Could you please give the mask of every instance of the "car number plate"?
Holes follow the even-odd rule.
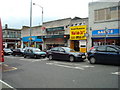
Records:
[[[85,58],[85,56],[82,56],[82,58]]]
[[[44,56],[46,55],[42,55],[40,56]]]

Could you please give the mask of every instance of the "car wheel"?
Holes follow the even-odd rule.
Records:
[[[26,55],[24,55],[24,58],[26,58]]]
[[[96,59],[93,57],[91,57],[89,61],[90,61],[91,64],[95,64],[96,63]]]
[[[74,56],[70,56],[69,59],[70,62],[76,61],[75,60]]]
[[[17,55],[13,54],[11,55],[15,56]]]
[[[49,55],[49,60],[52,60],[53,59],[52,55]]]
[[[36,55],[34,55],[34,58],[37,59],[39,57]]]

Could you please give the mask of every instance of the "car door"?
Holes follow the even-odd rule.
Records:
[[[107,54],[106,58],[108,62],[108,63],[112,64],[116,64],[120,61],[118,61],[120,58],[120,54],[119,54],[117,49],[114,47],[108,46],[107,49]]]
[[[31,49],[27,49],[25,53],[27,55],[25,56],[33,57],[32,52],[32,50]]]
[[[29,55],[30,57],[34,57],[33,49],[29,49]]]
[[[60,47],[59,50],[59,57],[58,58],[62,60],[67,60],[69,56],[64,49]]]
[[[58,51],[58,47],[54,47],[56,48],[52,48],[49,54],[52,54],[53,59],[60,59],[58,58],[59,56]]]
[[[97,49],[97,50],[94,55],[98,63],[99,62],[107,62],[106,59],[106,46],[99,46]]]

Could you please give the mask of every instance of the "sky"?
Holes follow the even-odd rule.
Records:
[[[97,1],[95,0],[32,0],[32,2],[38,4],[32,6],[32,26],[37,26],[41,24],[42,18],[42,9],[40,6],[42,6],[43,8],[43,22],[45,22],[59,19],[70,18],[70,17],[72,18],[77,17],[84,18],[88,17],[88,6],[89,2]],[[4,24],[8,24],[8,28],[10,28],[21,29],[23,25],[24,26],[30,26],[30,6],[31,0],[1,0],[0,5],[0,15],[3,27],[6,25]],[[39,6],[37,5],[41,5]]]

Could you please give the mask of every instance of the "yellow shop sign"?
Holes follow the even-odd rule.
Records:
[[[79,26],[76,26],[70,27],[70,40],[85,40],[86,39],[85,35],[86,33],[86,29],[87,25],[83,25]]]

